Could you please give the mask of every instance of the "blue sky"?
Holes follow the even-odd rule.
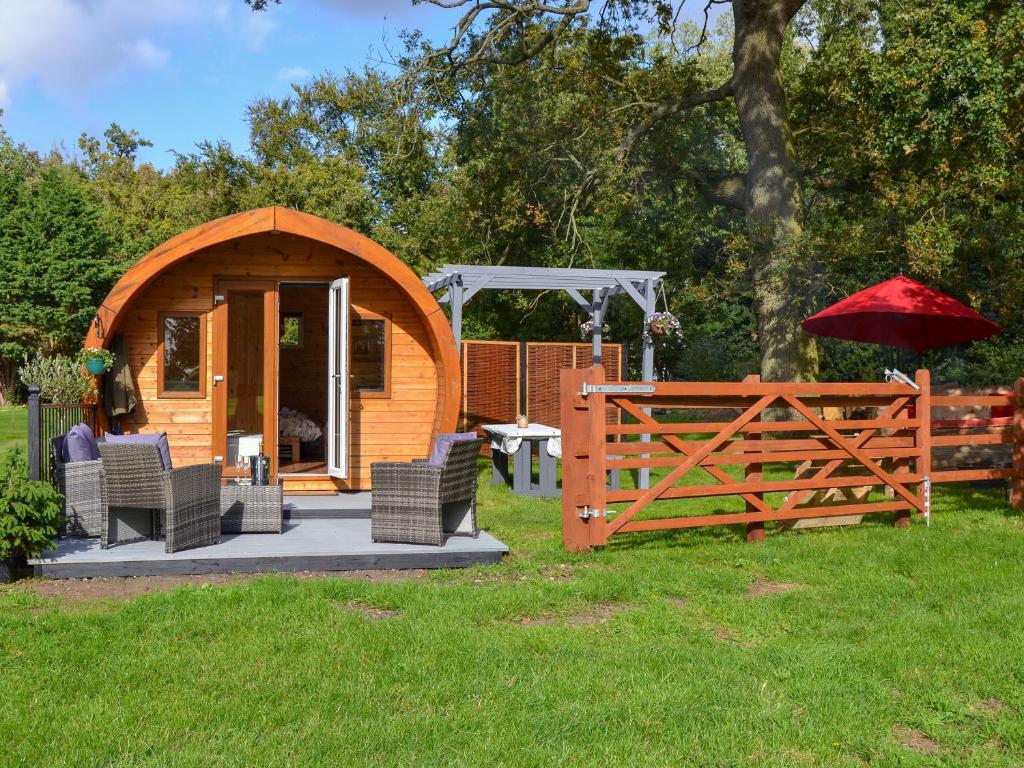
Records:
[[[285,96],[290,84],[329,70],[340,73],[388,58],[387,48],[399,51],[398,34],[402,28],[420,28],[428,37],[440,41],[449,31],[458,13],[424,5],[412,6],[408,0],[287,0],[263,13],[252,13],[242,0],[0,0],[0,106],[4,111],[2,124],[14,141],[44,152],[59,144],[74,152],[81,132],[99,136],[112,121],[137,131],[155,145],[141,152],[141,158],[165,169],[173,163],[171,150],[190,151],[200,140],[228,139],[236,149],[248,148],[245,108],[257,98]],[[683,16],[697,17],[704,3],[688,0]]]

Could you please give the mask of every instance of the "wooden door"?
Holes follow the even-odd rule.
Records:
[[[219,280],[216,289],[216,303],[213,315],[213,441],[215,454],[224,464],[224,477],[235,477],[238,473],[229,456],[228,435],[231,430],[263,434],[263,452],[271,458],[271,475],[277,475],[277,371],[278,365],[277,306],[278,300],[276,282],[269,280]]]

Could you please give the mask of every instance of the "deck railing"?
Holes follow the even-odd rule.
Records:
[[[28,389],[28,434],[27,439],[29,474],[31,480],[51,481],[50,440],[66,432],[76,424],[85,422],[95,433],[96,429],[97,406],[93,404],[81,404],[47,403],[41,402],[38,385],[30,385]]]

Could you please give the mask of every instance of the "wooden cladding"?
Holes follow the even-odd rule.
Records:
[[[567,550],[576,551],[606,544],[612,534],[745,523],[749,540],[761,540],[765,523],[895,512],[896,526],[909,524],[912,514],[930,514],[930,488],[934,483],[1009,478],[1014,506],[1024,506],[1024,440],[1013,425],[1024,423],[1024,379],[1019,380],[1014,395],[932,396],[928,370],[918,371],[914,385],[895,383],[769,383],[750,376],[745,382],[657,382],[650,393],[608,391],[583,395],[583,384],[607,384],[603,367],[562,370],[560,391],[563,467],[563,539]],[[932,471],[933,445],[1010,443],[1014,444],[1013,466]],[[933,408],[991,406],[998,415],[964,420],[950,435],[950,419],[933,420]],[[609,471],[651,469],[651,486],[608,489]],[[678,514],[680,500],[718,498],[726,507],[711,514]],[[791,477],[764,478],[763,465],[798,465]],[[608,424],[604,413],[609,406],[621,410],[628,423]],[[869,492],[882,488],[891,499],[882,501]],[[728,510],[728,497],[735,497],[740,506]],[[1001,414],[1010,406],[1016,409],[1013,418]]]
[[[446,365],[447,353],[439,354],[431,319],[424,318],[410,295],[393,281],[391,275],[368,265],[358,257],[305,237],[266,234],[248,236],[206,248],[174,263],[139,290],[118,316],[118,332],[123,334],[139,401],[135,412],[117,421],[125,432],[167,432],[175,465],[210,462],[215,455],[226,456],[227,446],[220,434],[231,410],[226,387],[233,382],[227,363],[226,334],[214,332],[228,326],[227,301],[216,302],[214,297],[263,290],[267,303],[283,293],[282,311],[303,312],[303,346],[280,348],[276,304],[266,303],[263,317],[272,319],[261,347],[270,366],[280,357],[281,405],[301,408],[320,423],[325,425],[327,380],[322,361],[326,351],[326,295],[322,284],[339,275],[350,275],[354,316],[386,319],[387,393],[355,393],[350,401],[351,476],[347,481],[306,478],[301,490],[311,492],[369,489],[371,464],[375,461],[407,461],[428,456],[435,430],[451,431],[456,428],[454,408],[448,421],[446,397],[454,391],[456,407],[459,399],[455,346],[451,345],[450,358],[456,361],[453,370]],[[205,396],[188,399],[166,399],[159,397],[159,314],[205,315]],[[263,411],[268,454],[277,431],[277,367],[265,371]],[[321,360],[318,374],[303,362],[315,355]],[[295,286],[316,282],[320,291]],[[310,294],[308,301],[295,298],[302,292]],[[213,375],[225,376],[215,385]],[[224,366],[215,368],[215,356]],[[312,405],[322,403],[323,413]],[[456,374],[454,385],[447,379]]]

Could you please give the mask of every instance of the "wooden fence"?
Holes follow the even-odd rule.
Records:
[[[606,383],[604,369],[595,367],[561,372],[563,483],[563,538],[566,549],[578,551],[606,544],[612,534],[732,524],[746,524],[748,541],[763,539],[765,523],[892,512],[897,526],[908,525],[913,514],[930,515],[931,487],[933,483],[1010,478],[1013,504],[1024,505],[1024,445],[1019,439],[1024,397],[1024,378],[1017,383],[1014,394],[932,397],[928,370],[918,371],[913,383],[771,383],[752,376],[742,382]],[[1014,441],[1013,466],[931,471],[932,446],[997,444]],[[745,511],[693,515],[663,514],[666,500],[739,496]],[[1013,417],[997,416],[954,425],[932,422],[932,408],[956,406],[1015,408]],[[656,472],[649,488],[607,489],[608,471],[643,468]],[[801,465],[802,471],[787,479],[764,479],[764,466],[778,464]],[[627,417],[622,423],[608,424],[605,408],[614,407]],[[838,492],[840,499],[817,505],[822,493]],[[722,409],[734,409],[735,419],[720,421]],[[701,414],[713,413],[716,420],[701,420]],[[843,494],[842,490],[864,489],[860,494]],[[881,487],[889,498],[869,492]],[[729,465],[743,469],[726,472]]]
[[[520,413],[525,413],[530,421],[556,427],[560,426],[559,389],[559,373],[562,369],[589,367],[591,363],[592,344],[578,343],[490,341],[462,341],[461,352],[463,388],[460,428],[464,430],[477,429],[483,423],[512,423]],[[604,344],[603,349],[603,367],[610,378],[621,379],[625,369],[625,350],[622,344]],[[615,409],[609,409],[609,418],[618,418]]]

